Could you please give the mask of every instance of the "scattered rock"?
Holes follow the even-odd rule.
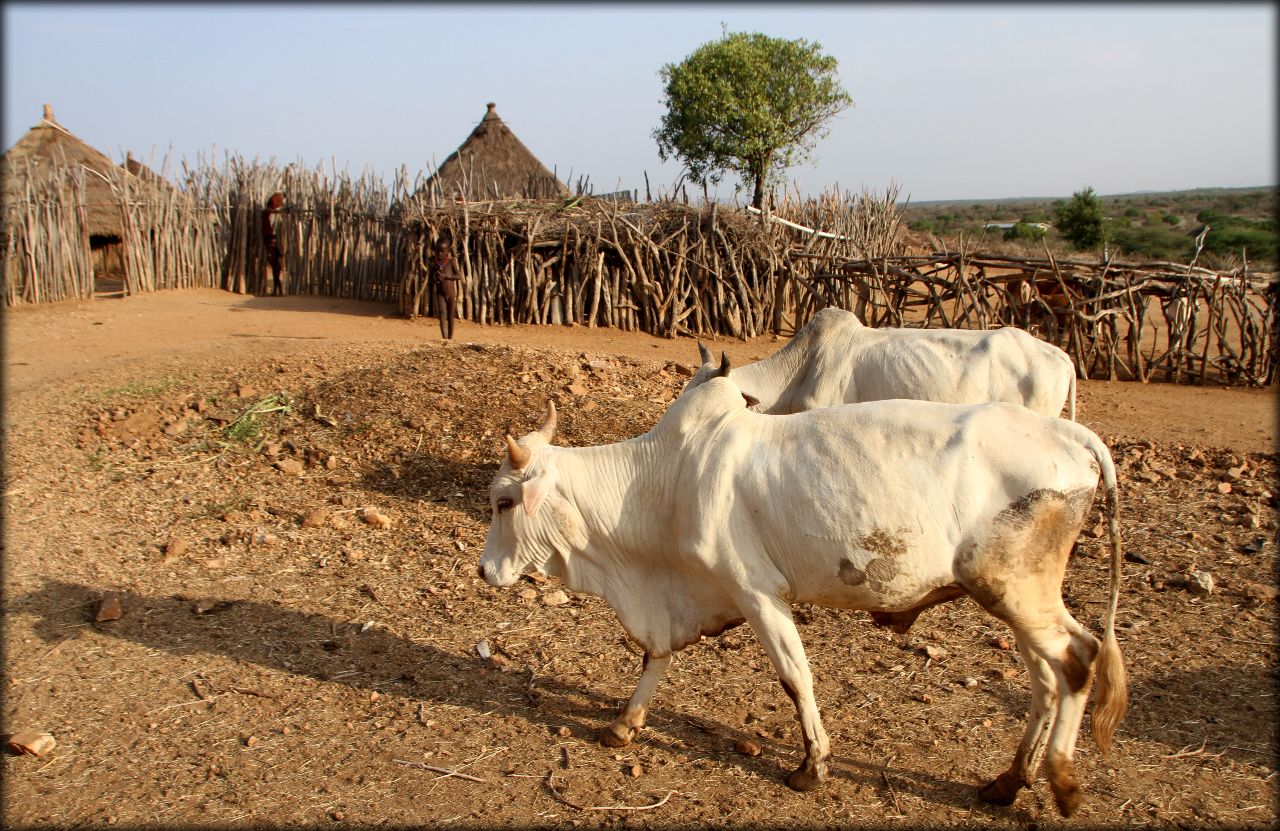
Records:
[[[1186,582],[1187,590],[1194,594],[1201,596],[1206,596],[1212,593],[1215,586],[1215,582],[1212,574],[1202,571],[1192,571],[1188,576]]]
[[[637,765],[631,765],[628,770],[629,775],[633,778],[637,778],[641,776],[643,772],[642,766]]]
[[[324,465],[327,470],[335,470],[338,465],[338,460],[336,456],[331,454],[325,460]]]
[[[571,730],[566,726],[561,726],[556,730],[556,734],[561,737],[567,737],[571,735]]]
[[[1217,486],[1217,491],[1221,494],[1230,494],[1233,489],[1231,483],[1227,482],[1220,482]]]
[[[1250,600],[1258,604],[1274,602],[1280,592],[1275,586],[1249,581],[1244,581],[1238,587],[1241,594]]]
[[[185,431],[189,425],[187,418],[182,418],[165,427],[163,432],[167,435],[172,436],[178,435]]]
[[[987,672],[995,679],[1006,680],[1014,678],[1019,674],[1019,669],[1012,667],[998,667],[992,668]]]
[[[376,528],[386,529],[392,527],[392,519],[375,508],[366,508],[361,513],[361,517],[364,522]]]
[[[302,520],[302,527],[306,528],[321,527],[327,524],[331,515],[329,510],[325,507],[321,506],[312,510],[305,515]]]
[[[485,639],[481,639],[476,646],[476,651],[482,659],[488,659],[492,654],[488,641]]]
[[[165,562],[170,562],[183,556],[186,552],[188,548],[188,544],[182,537],[175,535],[171,535],[166,543],[164,550],[164,558]]]
[[[568,603],[569,599],[564,591],[558,589],[548,593],[543,596],[542,601],[546,606],[559,606]]]
[[[50,751],[56,746],[56,739],[49,733],[37,731],[23,731],[13,734],[8,740],[8,746],[12,751],[28,755],[41,756]]]
[[[521,590],[517,594],[517,596],[525,600],[533,600],[537,598],[538,594],[536,590],[531,588],[526,588]]]
[[[287,475],[302,476],[304,472],[305,468],[301,461],[294,459],[284,459],[276,462],[274,466],[279,470]]]
[[[1253,555],[1261,552],[1267,543],[1267,538],[1259,536],[1250,542],[1240,546],[1238,550],[1242,553]]]
[[[1124,560],[1134,563],[1146,565],[1150,565],[1150,562],[1146,557],[1139,553],[1131,550],[1129,550],[1124,553]]]
[[[257,745],[259,741],[255,736],[250,735],[245,737],[243,741],[245,746],[251,748]]]
[[[1010,642],[1006,637],[1000,636],[1002,637],[997,637],[991,640],[991,645],[998,649],[1008,651],[1013,647]]]
[[[949,652],[944,647],[932,645],[928,645],[923,649],[930,660],[940,660],[948,656]]]
[[[239,385],[237,392],[238,398],[245,399],[257,397],[257,390],[251,386],[245,385]]]
[[[495,653],[488,658],[487,662],[490,666],[498,668],[503,668],[510,665],[511,661],[508,657],[500,653]]]
[[[117,592],[106,592],[101,600],[95,615],[95,622],[105,622],[117,620],[121,618],[123,614],[123,609]]]
[[[960,683],[966,688],[973,688],[979,685],[978,679],[968,676],[961,679]]]
[[[761,755],[762,750],[760,745],[754,741],[746,740],[737,740],[734,744],[735,751],[741,754],[751,757],[755,757]]]
[[[568,392],[577,396],[586,396],[588,392],[587,388],[581,382],[573,382],[567,388]]]
[[[282,445],[278,442],[272,442],[265,445],[262,452],[269,457],[277,457],[282,451]]]
[[[196,614],[203,614],[229,607],[231,603],[223,601],[218,601],[211,599],[199,599],[193,605],[193,612]]]

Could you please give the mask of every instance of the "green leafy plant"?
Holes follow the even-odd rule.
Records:
[[[252,404],[238,417],[224,428],[224,433],[228,440],[252,443],[260,438],[262,431],[260,416],[273,413],[291,412],[291,405],[286,396],[279,393],[274,393]]]
[[[821,53],[820,44],[803,39],[789,40],[756,33],[726,33],[721,39],[704,44],[678,64],[666,64],[658,72],[664,83],[665,114],[655,133],[660,159],[680,158],[693,182],[717,184],[728,171],[738,174],[743,184],[752,189],[752,206],[762,208],[766,188],[776,183],[785,169],[808,159],[817,142],[827,134],[826,124],[853,102],[836,77],[837,59]]]
[[[1091,248],[1100,244],[1106,239],[1106,217],[1101,203],[1091,187],[1086,187],[1084,190],[1074,193],[1071,201],[1055,205],[1055,225],[1062,237],[1078,249]]]

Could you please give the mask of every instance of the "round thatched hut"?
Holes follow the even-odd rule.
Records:
[[[440,199],[462,199],[468,201],[483,201],[499,199],[530,199],[569,196],[569,188],[556,178],[517,137],[498,115],[495,103],[488,103],[486,113],[476,127],[455,152],[451,154],[425,184],[424,191]]]
[[[87,234],[95,274],[121,276],[124,270],[121,247],[124,239],[123,210],[126,191],[133,198],[141,197],[154,186],[78,138],[55,119],[51,105],[45,104],[42,119],[0,157],[0,175],[3,181],[4,221],[6,228],[17,226],[16,217],[38,193],[48,193],[49,187],[67,189],[75,177],[83,183],[78,192],[83,204],[82,232]],[[157,182],[161,178],[147,169]]]

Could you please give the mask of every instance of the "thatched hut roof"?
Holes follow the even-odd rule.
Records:
[[[158,190],[171,190],[175,187],[160,175],[146,165],[133,158],[132,151],[128,151],[125,162],[121,166],[147,185]]]
[[[3,194],[6,213],[24,199],[30,177],[49,177],[58,167],[79,166],[85,168],[85,201],[88,230],[91,235],[116,236],[121,234],[120,197],[115,189],[128,176],[130,188],[137,187],[138,180],[103,154],[72,134],[55,119],[50,105],[45,103],[43,118],[0,157],[3,180]]]
[[[447,158],[425,185],[426,193],[436,193],[445,200],[460,197],[468,201],[520,198],[534,199],[567,196],[570,190],[529,151],[497,114],[494,103],[489,103],[484,117],[458,149]]]

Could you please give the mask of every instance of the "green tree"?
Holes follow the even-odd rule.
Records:
[[[1083,191],[1075,192],[1069,202],[1055,202],[1055,224],[1061,236],[1078,249],[1090,248],[1103,242],[1106,238],[1106,226],[1104,209],[1091,187],[1086,187]]]
[[[836,76],[837,59],[821,53],[819,43],[770,37],[759,33],[725,33],[719,40],[703,44],[680,63],[664,65],[658,73],[663,80],[666,112],[654,134],[661,159],[680,158],[693,182],[717,184],[728,171],[738,174],[743,185],[753,189],[752,204],[761,209],[766,188],[778,183],[784,170],[809,158],[817,142],[826,136],[828,121],[853,103]]]

